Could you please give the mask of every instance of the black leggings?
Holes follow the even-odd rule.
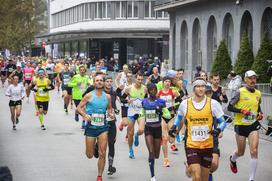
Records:
[[[108,122],[109,126],[108,137],[108,145],[109,149],[108,156],[112,156],[110,157],[114,158],[115,152],[115,150],[114,145],[116,141],[116,137],[117,131],[115,121],[111,121],[113,122]]]
[[[81,100],[77,100],[73,99],[74,102],[76,107],[78,106]],[[78,115],[77,111],[75,111],[75,115]]]

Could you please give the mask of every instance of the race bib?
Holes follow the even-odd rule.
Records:
[[[173,106],[172,97],[173,96],[169,95],[167,96],[163,96],[159,97],[163,99],[164,101],[165,99],[166,104],[166,108],[169,108]]]
[[[206,125],[202,126],[192,126],[191,129],[191,135],[192,141],[204,141],[208,139],[209,137],[209,127]]]
[[[128,112],[128,116],[134,116],[135,114],[139,114],[140,110],[142,107],[141,99],[134,99],[132,103],[130,104],[129,105]]]
[[[247,123],[248,125],[248,123],[252,123],[256,121],[256,116],[257,118],[256,113],[252,112],[250,113],[252,114],[245,116],[243,116],[242,121],[243,123]]]
[[[13,68],[9,68],[8,70],[9,72],[13,72]]]
[[[30,73],[26,73],[25,76],[26,79],[30,79],[32,74]]]
[[[105,122],[104,124],[105,115],[103,114],[94,113],[92,114],[91,125],[96,126],[104,126]]]
[[[39,96],[46,96],[46,92],[42,89],[44,88],[39,88],[38,90]]]
[[[68,79],[63,79],[63,84],[66,85],[68,84],[70,80]]]
[[[149,123],[154,123],[159,122],[159,119],[156,113],[156,110],[145,110],[145,114],[146,122]]]

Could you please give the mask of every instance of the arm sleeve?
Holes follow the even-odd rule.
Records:
[[[68,87],[73,87],[77,86],[77,82],[75,81],[77,81],[75,76],[73,77],[72,78],[70,81],[69,80]]]
[[[183,118],[184,117],[186,116],[187,108],[187,100],[183,100],[185,101],[182,101],[178,109],[178,111],[174,121],[174,125],[177,126],[179,126],[181,121]]]
[[[229,105],[228,106],[228,111],[238,113],[240,113],[241,110],[235,107],[234,105],[238,102],[240,98],[240,94],[239,90],[235,92],[235,94],[230,101]]]
[[[219,127],[221,131],[225,131],[224,130],[226,126],[226,122],[224,118],[224,116],[221,117],[217,119],[217,120],[219,124],[219,126],[217,127]]]

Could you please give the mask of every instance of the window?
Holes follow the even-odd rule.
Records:
[[[83,5],[79,5],[78,7],[77,5],[78,13],[78,20],[79,22],[83,20],[82,13],[83,15],[83,7],[82,9]]]
[[[138,14],[139,6],[139,2],[133,1],[128,1],[127,4],[127,14],[128,12],[127,17],[130,18],[137,18],[139,13]]]
[[[70,24],[69,20],[70,18],[70,14],[69,9],[65,11],[66,25]]]
[[[109,2],[102,2],[102,18],[110,18],[111,17],[111,13],[110,4]]]
[[[85,8],[84,6],[85,12],[84,17],[85,21],[87,19],[89,19],[89,12],[90,8],[89,10],[89,4],[85,4]]]
[[[74,17],[74,23],[78,22],[78,16],[77,12],[78,8],[76,7],[72,8],[74,9],[74,15],[73,13]]]
[[[145,6],[144,17],[147,18],[155,18],[155,10],[154,12],[155,1],[145,1]]]
[[[126,14],[127,2],[123,1],[119,1],[121,2],[116,2],[116,18],[126,18],[127,12]]]
[[[95,18],[97,19],[101,19],[102,17],[102,2],[97,2],[95,5]]]

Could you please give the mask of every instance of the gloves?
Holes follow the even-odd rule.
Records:
[[[114,109],[115,114],[118,115],[119,115],[120,111],[119,109]]]
[[[217,128],[213,130],[212,129],[211,133],[214,137],[218,137],[221,132],[221,129],[219,128]]]
[[[251,114],[252,113],[248,110],[243,110],[243,108],[240,112],[245,116],[247,116]]]
[[[32,91],[36,92],[39,91],[35,88],[33,88]]]
[[[261,112],[259,112],[257,119],[258,120],[262,120],[263,118],[263,113]]]
[[[50,90],[48,88],[44,88],[43,90],[44,92],[48,92]]]
[[[164,115],[163,114],[161,107],[157,107],[156,110],[156,114],[158,114],[160,116]]]
[[[174,137],[176,136],[176,130],[177,132],[176,127],[177,129],[176,125],[173,125],[169,130],[168,132],[169,136]]]

